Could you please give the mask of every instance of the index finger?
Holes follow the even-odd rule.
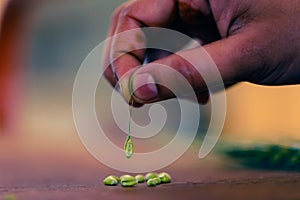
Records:
[[[145,57],[146,37],[141,28],[146,26],[159,27],[166,27],[171,23],[175,16],[175,0],[136,0],[127,4],[122,10],[119,15],[115,31],[113,40],[110,47],[110,61],[112,69],[120,81],[120,84],[123,96],[129,102],[132,91],[129,91],[129,82],[130,76],[136,68],[137,69],[142,64]],[[123,34],[116,35],[120,33]]]

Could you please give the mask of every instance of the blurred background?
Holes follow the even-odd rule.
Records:
[[[0,115],[0,124],[2,121],[2,132],[0,132],[0,176],[6,182],[0,182],[0,186],[15,185],[61,183],[69,182],[92,183],[98,182],[94,177],[103,177],[103,171],[107,172],[111,170],[92,158],[84,148],[77,135],[72,116],[72,92],[75,76],[83,60],[92,49],[106,38],[106,34],[113,10],[125,1],[118,0],[105,1],[91,0],[55,0],[51,1],[43,0],[14,0],[7,6],[7,11],[3,18],[0,38],[0,81],[6,88],[2,89],[1,97],[5,96],[10,97],[8,101],[1,101],[2,114],[6,112],[6,117]],[[300,105],[300,86],[270,87],[258,86],[246,83],[241,83],[227,90],[227,116],[221,139],[223,141],[235,144],[254,143],[271,143],[292,145],[300,139],[300,125],[299,121]],[[197,154],[201,143],[200,138],[185,156],[174,164],[174,169],[193,169],[198,170],[200,166],[213,165],[217,168],[224,166],[214,156],[210,156],[203,161],[198,161]],[[106,119],[107,126],[113,133],[113,141],[122,147],[125,135],[120,136],[118,130]],[[201,108],[204,116],[200,126],[206,128],[209,115],[209,104]],[[155,149],[161,145],[161,139],[146,141],[145,148]],[[105,117],[105,112],[101,106],[101,102],[97,105],[99,118]],[[172,138],[172,122],[168,129]]]

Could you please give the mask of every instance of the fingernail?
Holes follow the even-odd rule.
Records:
[[[132,86],[134,94],[134,96],[143,101],[150,101],[156,99],[158,96],[158,92],[154,79],[150,74],[146,73],[142,74],[138,74],[134,76],[132,82]]]

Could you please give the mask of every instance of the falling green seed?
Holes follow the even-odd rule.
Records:
[[[167,173],[164,172],[159,174],[158,175],[161,181],[161,183],[170,183],[171,181],[171,176]]]
[[[126,141],[124,147],[126,158],[129,158],[127,159],[131,158],[134,152],[134,146],[133,142],[131,138],[131,136],[128,136]]]
[[[151,187],[154,186],[155,186],[161,183],[161,179],[158,177],[154,178],[150,178],[147,182],[147,185]]]
[[[150,179],[154,178],[158,178],[158,175],[156,173],[150,172],[152,173],[147,173],[145,176],[145,180],[148,181]]]
[[[114,186],[118,184],[118,178],[117,180],[116,176],[110,176],[106,177],[103,181],[104,185],[110,186]]]
[[[135,177],[128,175],[124,175],[120,177],[120,182],[122,186],[127,187],[131,187],[135,186],[138,182]]]
[[[143,183],[145,180],[144,176],[142,175],[136,175],[135,177],[138,183]]]

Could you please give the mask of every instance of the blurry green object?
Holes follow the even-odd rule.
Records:
[[[145,180],[148,181],[150,179],[154,178],[158,178],[158,174],[157,174],[153,172],[149,172],[151,173],[147,173],[145,176]]]
[[[4,200],[16,200],[18,199],[14,196],[16,195],[11,194],[10,195],[6,195],[4,198]]]
[[[119,182],[117,177],[112,175],[107,177],[103,180],[104,185],[109,186],[116,186],[118,183]]]
[[[138,182],[135,177],[134,177],[130,175],[124,175],[120,177],[121,182],[120,180],[120,182],[123,187],[132,187],[136,185],[137,185]]]
[[[148,179],[147,184],[147,186],[152,187],[160,184],[161,183],[161,179],[158,177],[154,177],[156,178],[152,178]]]
[[[120,182],[120,178],[118,176],[112,175],[110,176],[112,177],[118,181],[119,182]]]
[[[300,171],[300,148],[291,147],[276,145],[260,145],[262,146],[242,147],[236,147],[225,150],[225,154],[244,166],[254,168],[260,169],[279,170],[283,170]]]
[[[163,172],[159,174],[158,175],[159,179],[160,177],[161,183],[170,183],[171,181],[171,177],[168,173],[164,172]]]
[[[152,187],[161,184],[171,183],[171,177],[168,173],[164,172],[158,174],[156,173],[150,172],[152,173],[148,173],[144,176],[140,174],[139,174],[134,177],[131,175],[126,174],[119,177],[112,175],[111,175],[107,177],[103,180],[104,185],[109,186],[115,186],[119,183],[124,187],[133,187],[137,185],[138,183],[142,183],[146,181],[147,186]]]
[[[135,176],[135,177],[138,183],[143,183],[145,180],[144,176],[140,174],[138,175]]]

